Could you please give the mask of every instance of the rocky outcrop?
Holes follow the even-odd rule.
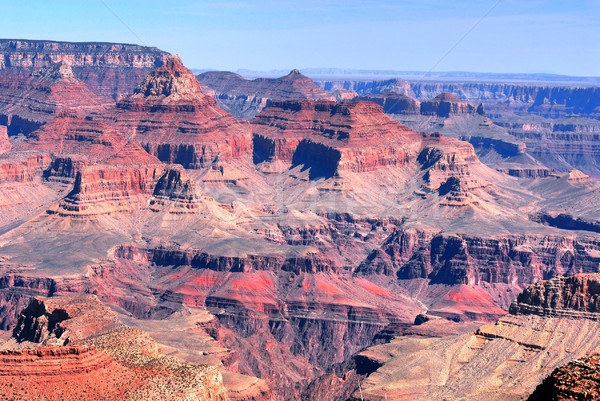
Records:
[[[111,117],[96,116],[114,125],[130,139],[140,142],[147,151],[162,161],[171,164],[180,164],[187,168],[200,168],[209,166],[217,159],[223,161],[239,158],[250,154],[250,135],[246,124],[240,122],[217,106],[215,100],[203,93],[198,82],[190,70],[186,69],[178,57],[172,57],[167,59],[164,65],[150,73],[142,83],[135,89],[134,94],[119,102],[116,110]]]
[[[44,302],[34,298],[28,306],[23,310],[13,331],[13,337],[19,342],[28,341],[36,343],[45,343],[54,342],[58,345],[66,345],[70,341],[67,335],[63,336],[66,330],[60,323],[70,318],[68,312],[64,309],[59,308],[48,311]]]
[[[37,177],[41,177],[43,172],[50,163],[51,159],[49,156],[35,152],[21,152],[23,153],[9,154],[0,157],[0,183],[5,182],[28,182],[32,181]]]
[[[525,289],[511,306],[510,313],[515,314],[533,314],[543,316],[583,318],[600,320],[600,274],[577,274],[569,277],[559,277],[536,283]]]
[[[171,213],[179,214],[182,213],[191,213],[199,211],[203,206],[206,199],[202,194],[195,181],[187,177],[186,170],[176,164],[168,167],[157,181],[151,198],[149,202],[151,209],[155,211],[167,210]]]
[[[527,401],[546,401],[589,400],[600,399],[600,354],[595,354],[584,358],[578,359],[555,369],[550,376],[545,379],[535,390],[529,397]]]
[[[93,295],[66,298],[34,299],[21,313],[19,323],[13,332],[13,338],[2,344],[0,351],[0,395],[5,398],[36,400],[137,400],[141,399],[178,401],[189,400],[228,401],[221,375],[214,367],[202,367],[159,355],[157,345],[147,334],[123,326],[114,313],[104,306]],[[39,386],[41,380],[45,385]]]
[[[354,81],[349,80],[325,81],[317,80],[315,83],[328,91],[344,90],[355,92],[360,95],[375,95],[385,93],[395,93],[410,97],[415,98],[415,94],[413,91],[409,82],[396,78],[392,79],[375,81],[362,81],[358,80]]]
[[[457,234],[440,234],[430,231],[406,230],[398,230],[387,239],[381,248],[371,253],[358,269],[364,274],[373,273],[394,275],[403,280],[418,278],[428,279],[432,283],[481,285],[485,283],[513,283],[524,287],[537,281],[554,275],[571,274],[579,272],[597,272],[600,260],[598,256],[599,242],[591,240],[576,240],[562,237],[542,236],[509,236],[489,238]]]
[[[496,123],[507,129],[508,133],[525,144],[529,153],[544,164],[559,171],[568,171],[575,168],[589,174],[598,175],[600,171],[600,159],[598,155],[598,142],[600,138],[600,122],[594,120],[573,116],[552,120],[547,120],[539,118],[503,118]]]
[[[471,192],[489,185],[485,180],[476,178],[471,171],[480,163],[473,148],[469,143],[450,138],[445,138],[438,134],[424,136],[424,146],[417,158],[423,172],[423,187],[425,191],[437,191],[442,200],[440,204],[444,206],[459,207],[475,205],[479,202]]]
[[[452,94],[443,92],[429,101],[422,102],[420,105],[420,113],[423,115],[434,115],[440,117],[449,117],[453,115],[468,114],[483,114],[483,106],[477,107],[466,101],[461,100],[456,96]]]
[[[326,101],[311,102],[307,101],[275,101],[252,121],[254,136],[254,162],[257,164],[265,162],[271,163],[277,161],[309,169],[311,179],[332,177],[344,171],[359,172],[371,171],[384,166],[402,166],[415,159],[420,145],[420,136],[386,116],[380,106],[369,102],[347,102],[337,103]]]
[[[420,114],[421,108],[421,102],[408,96],[391,92],[383,92],[383,93],[372,95],[367,95],[359,97],[359,99],[373,102],[380,105],[386,114],[406,114],[413,115]]]
[[[1,39],[0,44],[0,70],[4,70],[0,74],[12,70],[25,70],[29,72],[50,67],[54,64],[63,62],[72,66],[75,77],[83,82],[94,92],[100,95],[115,98],[121,97],[132,92],[133,88],[139,83],[150,70],[163,64],[168,54],[156,48],[125,44],[103,43],[77,43],[49,41],[10,39]]]
[[[324,99],[335,100],[331,94],[315,85],[311,79],[303,75],[297,70],[292,70],[288,75],[278,78],[260,78],[252,80],[248,80],[235,73],[213,71],[204,73],[196,76],[203,86],[213,91],[219,105],[236,117],[250,120],[273,100],[293,100],[306,99],[315,100]]]

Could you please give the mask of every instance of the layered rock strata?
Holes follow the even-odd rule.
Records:
[[[203,93],[198,82],[190,70],[184,67],[179,58],[173,57],[167,59],[164,65],[150,73],[142,83],[135,89],[134,94],[119,102],[116,110],[107,121],[117,127],[130,139],[140,142],[147,151],[165,163],[182,165],[186,168],[201,168],[209,166],[217,160],[224,161],[243,157],[251,153],[250,133],[246,125],[240,122],[217,106],[216,101]],[[104,116],[97,117],[105,120]]]
[[[292,70],[288,75],[278,78],[260,78],[252,80],[245,79],[237,74],[226,72],[207,72],[196,76],[203,86],[214,92],[214,96],[221,107],[237,117],[250,120],[273,100],[299,100],[303,99],[314,100],[326,99],[334,100],[333,95],[320,88],[309,78],[303,75],[297,70]]]
[[[149,71],[163,64],[168,54],[156,48],[125,44],[107,43],[76,43],[66,42],[10,39],[1,39],[0,45],[0,73],[25,70],[21,73],[27,73],[49,67],[57,63],[66,63],[73,66],[75,77],[83,82],[94,92],[100,95],[117,99],[132,92],[136,85],[141,82]]]
[[[307,101],[290,101],[282,102],[274,101],[271,105],[257,116],[252,122],[254,134],[254,160],[255,164],[280,162],[294,166],[302,165],[304,169],[310,169],[310,178],[333,177],[343,171],[360,172],[371,171],[382,166],[402,166],[415,159],[421,142],[420,136],[386,116],[379,105],[367,102],[349,102],[337,103],[326,101],[311,102]]]

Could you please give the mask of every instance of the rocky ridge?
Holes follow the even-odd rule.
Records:
[[[318,100],[323,99],[334,100],[333,95],[315,85],[311,79],[303,75],[297,70],[292,70],[288,75],[278,78],[260,78],[252,80],[245,79],[237,74],[226,72],[206,72],[197,76],[202,86],[213,92],[219,106],[226,110],[236,117],[250,120],[273,100]]]

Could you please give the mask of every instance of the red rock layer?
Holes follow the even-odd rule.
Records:
[[[382,166],[396,165],[401,166],[416,158],[421,141],[420,136],[408,128],[399,124],[383,113],[381,106],[368,102],[292,101],[274,101],[271,106],[262,111],[252,122],[254,135],[254,163],[281,161],[311,168],[311,177],[326,177],[335,175],[340,171],[362,172],[370,171]]]
[[[123,327],[114,313],[92,296],[80,296],[72,298],[35,299],[21,314],[20,323],[13,333],[15,337],[3,344],[0,350],[0,398],[5,399],[34,401],[41,400],[83,401],[92,400],[166,400],[170,401],[197,400],[223,401],[227,399],[220,375],[215,368],[194,366],[175,359],[161,356],[156,343],[143,332]],[[47,345],[60,339],[69,340],[67,345]],[[27,334],[43,333],[41,337],[29,341]]]
[[[209,166],[216,160],[228,160],[249,155],[251,146],[248,128],[217,106],[215,100],[203,93],[198,82],[190,70],[185,68],[178,57],[172,57],[167,60],[165,65],[153,71],[136,89],[134,94],[118,103],[117,111],[108,119],[129,138],[140,142],[148,152],[164,162],[172,164],[180,164],[187,168],[197,168]]]
[[[20,70],[27,75],[33,71],[49,67],[56,63],[63,62],[73,66],[75,76],[86,84],[93,92],[103,96],[118,99],[132,92],[135,87],[145,76],[150,70],[162,65],[168,54],[156,48],[125,44],[105,43],[77,43],[49,41],[1,39],[0,44],[0,75],[10,71],[11,73]]]
[[[155,183],[164,171],[164,166],[155,158],[144,151],[138,143],[132,142],[123,147],[118,153],[104,160],[102,164],[83,166],[76,174],[72,191],[60,202],[55,212],[65,216],[84,216],[114,213],[133,210],[140,200],[139,195],[151,195]]]
[[[82,117],[93,111],[102,110],[113,104],[111,99],[99,96],[90,91],[84,83],[74,77],[72,69],[68,64],[61,63],[35,72],[28,76],[23,76],[22,72],[10,70],[0,75],[0,119],[8,125],[10,134],[16,134],[20,132],[27,134],[33,131],[56,116],[62,114],[74,115]]]
[[[41,154],[34,152],[22,152],[14,154],[6,154],[0,157],[0,182],[26,182],[31,181],[36,177],[41,177],[42,173],[50,163],[51,159],[48,155]]]

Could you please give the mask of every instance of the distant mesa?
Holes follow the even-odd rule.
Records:
[[[484,113],[482,105],[476,106],[466,101],[461,100],[454,94],[444,92],[429,101],[422,102],[420,108],[420,113],[424,115],[435,115],[441,117],[450,117],[451,115],[468,114],[482,114]]]
[[[207,72],[196,76],[201,84],[212,91],[220,106],[238,118],[250,120],[273,100],[318,100],[322,99],[335,100],[334,95],[320,88],[309,78],[305,76],[298,70],[294,69],[288,75],[278,78],[259,78],[251,80],[245,79],[239,75],[228,72]]]

